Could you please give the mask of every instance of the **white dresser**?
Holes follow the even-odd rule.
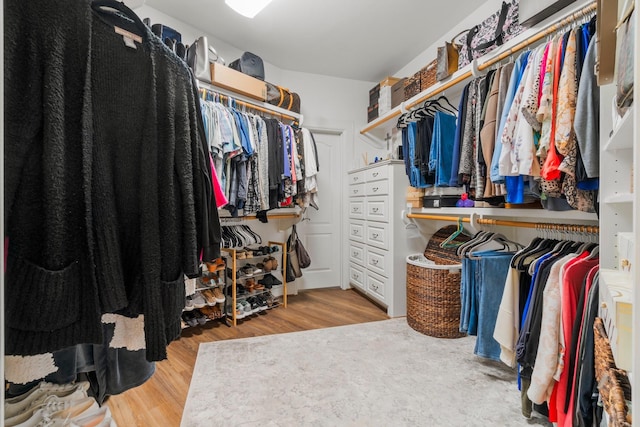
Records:
[[[406,205],[406,190],[409,184],[402,161],[385,161],[363,168],[348,172],[348,246],[349,264],[348,271],[350,284],[386,307],[389,317],[406,316],[406,256],[413,252],[422,252],[424,248],[421,241],[410,244],[401,214]]]

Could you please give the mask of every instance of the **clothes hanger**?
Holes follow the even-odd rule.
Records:
[[[461,234],[467,234],[462,224],[462,219],[460,216],[458,219],[458,226],[457,230],[444,240],[440,245],[441,248],[450,248],[457,247],[463,244],[465,242],[452,242]]]
[[[137,15],[137,14],[122,2],[115,0],[93,0],[91,3],[91,7],[103,20],[102,15],[108,14],[112,16],[116,16],[132,24],[140,30],[138,35],[146,37],[147,31],[147,27]],[[109,9],[118,11],[115,13]]]

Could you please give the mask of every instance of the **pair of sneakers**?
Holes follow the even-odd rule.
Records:
[[[225,301],[225,298],[222,292],[217,286],[213,288],[200,291],[202,296],[205,300],[207,306],[212,306]]]
[[[115,426],[108,408],[100,408],[94,398],[88,396],[89,383],[87,381],[71,384],[57,385],[52,383],[42,382],[25,394],[12,398],[6,399],[4,407],[5,411],[4,425],[8,427],[23,426],[32,426],[53,427],[89,425],[103,427]]]
[[[235,309],[235,313],[236,319],[242,319],[253,314],[250,304],[249,304],[244,300],[242,301],[238,301],[236,304]],[[233,314],[228,313],[229,317]]]

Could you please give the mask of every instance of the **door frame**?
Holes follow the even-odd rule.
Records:
[[[304,124],[304,127],[308,129],[313,133],[321,133],[339,136],[342,144],[340,152],[338,168],[340,172],[339,181],[339,186],[341,190],[341,197],[338,198],[339,204],[339,215],[338,219],[340,226],[339,260],[344,260],[345,246],[348,242],[346,238],[347,234],[347,226],[345,219],[344,206],[346,206],[346,191],[345,186],[346,182],[345,157],[352,151],[354,142],[354,131],[355,127],[353,122],[337,120],[331,120],[331,126],[308,124]],[[348,263],[343,261],[338,269],[339,273],[339,280],[340,288],[344,290],[350,289],[349,283],[344,280],[348,273],[347,269]],[[320,197],[322,200],[322,193],[327,190],[320,188]],[[322,173],[322,164],[321,167],[320,173]]]

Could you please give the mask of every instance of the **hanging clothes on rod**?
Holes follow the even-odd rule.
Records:
[[[592,323],[585,326],[584,318],[588,316],[587,303],[591,286],[598,268],[598,245],[592,242],[536,238],[525,248],[516,253],[511,259],[495,326],[494,337],[500,345],[500,360],[512,367],[519,366],[524,416],[529,416],[533,407],[548,404],[549,420],[562,423],[584,407],[576,404],[576,396],[592,392],[580,388],[578,379],[587,373],[581,369],[586,360],[581,337],[589,337],[587,329],[592,328]],[[592,383],[583,377],[583,387],[590,388]],[[577,358],[579,350],[583,356]]]
[[[239,110],[234,99],[207,89],[200,89],[202,113],[208,141],[216,171],[220,179],[220,190],[228,200],[226,207],[234,216],[250,214],[280,207],[287,207],[297,204],[303,208],[310,206],[317,207],[317,174],[319,170],[316,145],[311,132],[285,124],[273,118],[264,118],[259,115]],[[251,104],[241,103],[245,108],[256,109]],[[225,99],[228,105],[222,104]]]
[[[402,129],[402,142],[406,173],[412,186],[418,188],[423,188],[435,186],[449,186],[451,171],[453,148],[455,140],[455,126],[457,110],[446,97],[442,96],[436,99],[425,101],[422,107],[405,114],[399,118],[397,127]]]
[[[499,360],[500,354],[500,347],[493,337],[493,332],[498,311],[499,303],[505,284],[509,262],[520,245],[507,239],[498,233],[480,231],[470,240],[457,248],[457,254],[462,258],[461,289],[461,304],[460,331],[468,334],[477,336],[474,354],[488,359]]]

